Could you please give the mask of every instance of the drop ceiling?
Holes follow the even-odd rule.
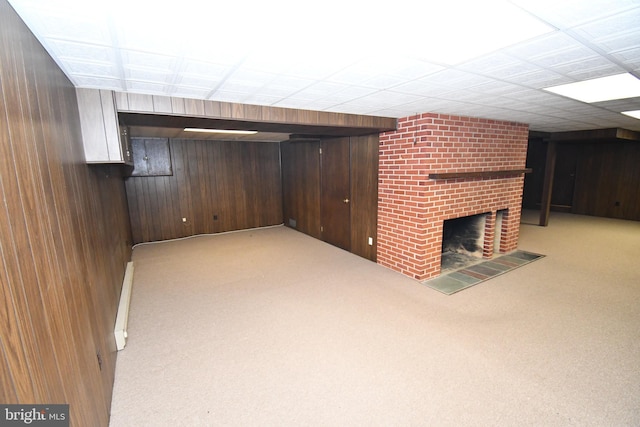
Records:
[[[139,0],[97,2],[89,0],[8,0],[75,86],[239,103],[400,118],[425,111],[528,123],[533,131],[553,132],[610,128],[622,128],[640,131],[640,121],[619,112],[640,109],[640,97],[589,104],[543,90],[547,87],[624,73],[640,77],[640,0],[579,0],[447,1],[442,3],[401,0],[387,3],[327,0],[319,3],[281,0],[217,2],[186,0],[166,6],[163,2]]]

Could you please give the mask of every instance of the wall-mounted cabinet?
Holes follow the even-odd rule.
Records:
[[[169,138],[131,138],[131,145],[134,167],[131,176],[169,176],[173,175],[171,159]]]
[[[114,92],[109,90],[104,90],[77,88],[76,91],[86,163],[121,163],[131,165],[133,160],[126,128],[119,125],[115,101]]]

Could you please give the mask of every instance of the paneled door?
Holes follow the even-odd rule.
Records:
[[[341,138],[326,139],[321,142],[321,228],[322,240],[350,252],[351,244],[350,215],[351,211],[350,188],[350,148],[349,137]]]
[[[551,209],[555,211],[572,212],[577,165],[577,161],[580,147],[576,144],[558,144],[556,161],[551,200]]]

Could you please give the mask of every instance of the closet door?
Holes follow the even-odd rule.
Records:
[[[329,139],[321,141],[321,228],[322,240],[348,251],[351,251],[351,232],[350,221],[351,211],[350,178],[350,142],[349,137]]]

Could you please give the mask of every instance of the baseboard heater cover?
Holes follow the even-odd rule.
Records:
[[[133,276],[134,266],[133,262],[128,262],[126,268],[116,320],[114,331],[117,349],[118,351],[123,350],[126,344],[128,316],[133,282]]]

